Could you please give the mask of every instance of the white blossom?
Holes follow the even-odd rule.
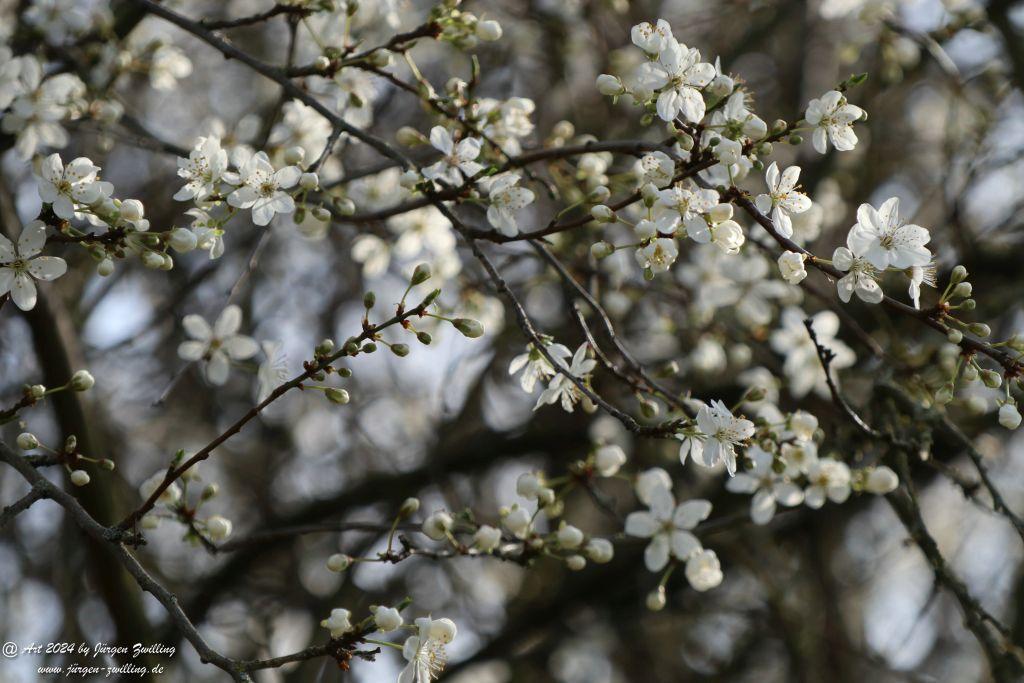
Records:
[[[1022,417],[1017,407],[1013,402],[1008,401],[999,408],[998,417],[999,424],[1007,429],[1014,430],[1018,428],[1022,421]]]
[[[75,218],[77,209],[93,204],[110,195],[112,188],[110,184],[98,179],[99,166],[94,165],[87,157],[78,157],[64,166],[59,154],[55,153],[47,157],[41,164],[41,176],[38,180],[40,197],[44,203],[51,203],[53,212],[59,217],[69,221]]]
[[[637,174],[641,184],[652,183],[657,187],[663,187],[667,185],[673,180],[675,173],[675,161],[665,153],[658,150],[644,155],[637,163]]]
[[[374,622],[377,628],[383,632],[389,632],[397,630],[403,625],[404,621],[399,611],[393,607],[377,606],[373,610]]]
[[[745,236],[739,224],[732,220],[733,208],[731,204],[723,203],[713,207],[705,214],[694,216],[685,222],[687,235],[696,242],[702,244],[713,243],[726,254],[737,254],[745,240]]]
[[[408,663],[397,679],[397,683],[429,683],[439,676],[447,664],[447,655],[444,647],[455,638],[457,631],[455,624],[449,619],[434,620],[429,617],[415,619],[417,634],[408,638],[403,645],[403,655]]]
[[[815,509],[819,508],[825,503],[826,499],[836,503],[842,503],[849,497],[851,489],[850,485],[851,477],[849,468],[846,464],[831,458],[823,458],[813,463],[808,467],[807,474],[809,485],[805,490],[805,502],[807,506]]]
[[[264,152],[256,152],[244,163],[238,176],[241,186],[230,194],[227,199],[228,204],[236,208],[251,209],[253,224],[260,226],[267,226],[276,213],[289,214],[295,210],[294,200],[285,190],[295,186],[298,182],[302,172],[297,166],[287,166],[276,171]]]
[[[858,141],[851,124],[861,118],[864,113],[862,109],[849,103],[841,92],[833,90],[826,93],[820,98],[811,100],[806,111],[805,120],[815,128],[812,139],[815,150],[822,154],[826,153],[829,140],[838,151],[848,151],[854,149]]]
[[[638,248],[635,253],[636,259],[641,268],[650,269],[653,273],[666,272],[678,258],[678,247],[675,240],[670,238],[656,238],[649,241],[645,246]]]
[[[784,476],[776,473],[773,469],[774,456],[758,446],[749,448],[746,454],[753,462],[753,467],[749,470],[737,473],[734,477],[726,481],[725,486],[731,492],[753,494],[750,510],[751,521],[759,525],[767,524],[774,516],[777,502],[790,507],[798,505],[803,501],[804,491]]]
[[[262,403],[271,393],[288,379],[287,361],[282,351],[282,343],[274,341],[263,341],[260,345],[264,355],[264,359],[260,364],[257,370],[257,402]]]
[[[702,592],[718,586],[724,578],[717,555],[713,550],[701,549],[687,560],[685,574],[689,583],[695,590]]]
[[[334,608],[331,612],[329,617],[320,622],[321,626],[329,630],[332,638],[339,638],[354,629],[351,623],[351,611],[341,608]]]
[[[838,270],[848,273],[837,281],[837,291],[840,299],[845,303],[849,302],[854,292],[863,301],[867,303],[880,303],[885,295],[876,280],[877,272],[875,268],[862,254],[845,247],[839,247],[834,250],[832,260],[833,264]]]
[[[671,555],[682,562],[701,549],[701,543],[691,532],[698,524],[709,516],[712,508],[711,503],[705,500],[692,500],[677,505],[670,491],[663,488],[656,488],[647,511],[630,512],[625,521],[625,534],[650,540],[644,554],[645,565],[651,572],[659,572],[666,566]]]
[[[769,192],[758,196],[755,203],[759,211],[766,214],[770,213],[772,221],[779,233],[788,238],[793,236],[793,226],[791,218],[791,214],[803,213],[811,208],[813,202],[803,193],[796,190],[801,169],[797,166],[791,166],[787,168],[780,174],[776,163],[772,162],[766,170],[766,182]]]
[[[182,50],[172,45],[162,45],[154,51],[151,60],[149,74],[150,84],[155,90],[169,91],[175,89],[178,81],[191,75],[193,68],[192,62]]]
[[[519,187],[520,175],[513,173],[505,173],[496,177],[490,185],[489,194],[490,205],[487,211],[488,222],[504,235],[511,237],[520,232],[515,217],[515,212],[534,202],[534,193],[529,189]]]
[[[563,409],[569,412],[573,412],[574,405],[582,398],[582,393],[575,383],[563,374],[559,372],[550,382],[545,390],[541,393],[535,406],[535,410],[541,406],[560,402]],[[578,379],[585,382],[597,364],[596,360],[587,358],[588,343],[582,343],[574,354],[568,367],[568,373]]]
[[[786,251],[778,257],[778,264],[782,277],[788,284],[797,285],[807,277],[807,272],[805,266],[805,261],[806,255],[800,252]]]
[[[753,422],[743,418],[736,418],[721,400],[713,400],[710,405],[703,405],[699,408],[696,418],[697,426],[705,437],[701,448],[691,446],[690,454],[696,462],[706,467],[711,467],[724,460],[728,472],[732,476],[736,471],[736,446],[742,444],[754,434],[755,428]]]
[[[603,477],[609,477],[614,476],[627,461],[626,455],[622,448],[614,444],[610,444],[598,448],[594,455],[594,465],[598,474]]]
[[[181,201],[195,200],[202,201],[216,192],[222,176],[228,168],[228,154],[221,146],[219,137],[212,136],[200,137],[188,158],[177,157],[178,176],[186,180],[186,184],[172,197],[176,200]]]
[[[831,363],[833,372],[851,367],[857,359],[852,349],[836,337],[841,323],[833,311],[822,311],[810,316],[796,306],[784,309],[780,317],[781,326],[771,334],[769,339],[772,349],[785,357],[783,372],[787,378],[789,394],[800,399],[814,389],[820,396],[828,396],[828,391],[825,374],[818,359],[817,352],[803,321],[810,317],[819,343],[835,355]]]
[[[219,386],[226,382],[230,368],[230,362],[249,359],[258,353],[259,347],[253,338],[238,333],[242,320],[242,313],[239,307],[233,304],[228,306],[221,312],[212,328],[200,315],[191,314],[184,317],[183,326],[192,339],[181,343],[178,348],[178,356],[187,361],[205,360],[204,370],[206,378],[211,384]]]
[[[46,240],[46,225],[38,220],[30,223],[23,228],[16,244],[0,233],[0,296],[9,293],[13,302],[19,309],[26,311],[34,309],[37,299],[37,291],[34,280],[51,281],[63,275],[67,269],[67,263],[59,257],[41,256]]]
[[[932,254],[925,245],[931,239],[928,230],[917,225],[901,223],[899,216],[899,199],[894,197],[887,200],[877,209],[866,203],[860,205],[857,212],[857,222],[850,230],[847,241],[850,251],[862,257],[876,269],[883,270],[889,267],[904,269],[914,266],[926,266],[931,262]]]
[[[481,144],[479,139],[470,137],[461,140],[456,144],[448,130],[441,126],[436,126],[431,129],[430,136],[430,141],[433,147],[442,153],[443,159],[423,169],[423,175],[430,180],[447,182],[452,185],[460,185],[464,177],[469,179],[482,171],[484,167],[475,161],[481,150]]]
[[[667,37],[656,60],[642,65],[639,80],[642,86],[652,91],[661,91],[658,96],[656,106],[659,117],[665,121],[671,121],[681,114],[690,122],[699,122],[705,116],[706,104],[699,89],[709,84],[715,75],[714,65],[702,62],[700,51],[677,42],[674,38]]]
[[[545,381],[557,373],[548,359],[531,343],[527,348],[526,352],[513,358],[509,367],[509,374],[513,375],[521,370],[520,385],[524,392],[532,393],[537,381]],[[562,344],[552,343],[544,346],[548,353],[558,361],[563,363],[572,356],[572,352]]]

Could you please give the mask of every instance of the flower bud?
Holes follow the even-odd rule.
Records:
[[[980,371],[980,375],[983,383],[990,388],[998,388],[1002,383],[1002,378],[999,373],[988,369]]]
[[[350,216],[354,214],[356,208],[354,202],[348,198],[339,198],[335,200],[336,209],[341,216]]]
[[[483,326],[477,320],[466,318],[457,318],[452,321],[454,327],[467,338],[478,338],[484,334]]]
[[[991,334],[991,328],[987,324],[981,323],[971,323],[968,327],[968,331],[980,337],[985,338]]]
[[[286,164],[291,165],[299,164],[303,162],[306,153],[304,148],[300,146],[293,146],[284,151],[284,160]]]
[[[616,76],[608,74],[600,74],[596,80],[596,85],[597,89],[602,95],[611,96],[622,94],[624,90],[622,83]]]
[[[586,560],[582,555],[574,554],[565,559],[566,566],[572,571],[580,571],[584,569],[586,565]]]
[[[423,522],[422,527],[423,533],[433,540],[438,541],[443,540],[451,530],[454,521],[450,515],[443,511],[439,511],[432,514]]]
[[[101,277],[106,277],[113,273],[114,269],[114,262],[109,258],[104,258],[97,264],[97,272]]]
[[[35,385],[31,385],[28,390],[28,393],[31,398],[36,399],[42,398],[45,394],[47,390],[45,386],[41,384],[37,384]]]
[[[622,448],[616,445],[606,445],[597,450],[594,457],[594,466],[599,475],[603,477],[609,477],[614,476],[627,461],[626,455]]]
[[[968,272],[966,268],[962,265],[957,265],[951,273],[951,282],[955,283],[959,283],[965,280],[968,276]]]
[[[35,449],[39,447],[39,442],[36,436],[31,433],[26,432],[21,434],[17,437],[16,442],[19,448],[26,451]]]
[[[429,280],[432,274],[430,265],[427,263],[422,263],[416,266],[410,281],[412,285],[417,285]]]
[[[999,411],[998,416],[999,424],[1007,429],[1014,430],[1021,424],[1022,417],[1015,404],[1008,401],[1002,405]]]
[[[498,548],[501,542],[501,533],[499,529],[488,525],[483,525],[474,533],[473,540],[473,546],[483,552],[490,552]]]
[[[331,572],[340,573],[346,570],[351,565],[352,561],[351,557],[341,553],[337,553],[330,556],[327,561],[327,567]]]
[[[145,514],[140,521],[141,527],[146,530],[153,530],[159,527],[160,523],[160,519],[157,515],[151,514]]]
[[[605,258],[615,252],[614,245],[602,240],[591,245],[590,251],[594,258],[599,260]]]
[[[87,391],[93,387],[95,383],[93,376],[87,370],[80,370],[75,372],[69,383],[69,387],[74,391],[82,392]]]
[[[313,63],[314,68],[320,71],[325,71],[329,69],[331,65],[331,60],[327,56],[323,55],[318,55],[315,59]]]
[[[410,349],[408,345],[401,343],[391,344],[390,349],[393,354],[399,357],[404,357],[408,355],[410,351]]]
[[[201,499],[205,501],[213,498],[217,496],[219,492],[219,486],[216,482],[211,482],[205,486],[201,494]]]
[[[416,129],[409,126],[402,126],[396,133],[396,139],[399,144],[410,147],[419,145],[426,142],[426,138]]]
[[[76,486],[81,487],[85,486],[90,483],[90,477],[88,473],[80,469],[78,469],[71,472],[70,477],[71,482]]]
[[[319,185],[319,178],[317,173],[313,172],[304,172],[300,177],[299,184],[302,189],[309,190],[315,190]]]
[[[325,390],[326,397],[333,403],[343,405],[349,403],[350,399],[349,393],[345,389],[329,388]]]
[[[789,136],[787,142],[791,145],[796,146],[802,144],[803,140],[802,136],[793,134]]]
[[[962,310],[969,311],[973,311],[976,307],[976,301],[973,299],[966,299],[958,305]]]
[[[377,350],[377,345],[373,342],[367,342],[362,346],[361,351],[368,354],[373,353]]]
[[[119,208],[119,212],[122,219],[130,221],[138,221],[142,219],[144,215],[144,209],[143,205],[139,200],[133,199],[123,200]]]
[[[117,468],[115,462],[109,459],[103,459],[99,461],[99,466],[103,469],[107,471],[113,471]]]
[[[74,435],[69,435],[65,440],[64,447],[64,451],[69,454],[74,453],[77,449],[77,437]]]
[[[567,549],[575,549],[580,547],[584,540],[584,535],[582,531],[575,526],[567,524],[563,521],[556,533],[556,538],[560,546]]]
[[[415,497],[408,497],[402,503],[399,510],[399,516],[403,518],[408,518],[417,512],[420,507],[420,500]]]
[[[882,495],[892,492],[898,487],[899,480],[895,472],[890,468],[886,466],[879,466],[870,470],[865,481],[865,490],[870,493]]]
[[[647,594],[646,601],[646,608],[652,611],[661,611],[666,605],[666,596],[664,586],[659,586],[658,588]]]
[[[213,541],[218,542],[225,540],[230,536],[233,526],[230,520],[219,515],[214,515],[206,520],[206,533],[208,538]]]
[[[382,632],[389,632],[397,630],[403,625],[404,621],[398,610],[391,607],[378,606],[371,609],[374,616],[374,622],[377,628]]]
[[[195,249],[197,245],[197,237],[195,233],[188,229],[181,227],[173,229],[170,233],[168,242],[173,249],[180,253],[186,253]]]
[[[678,134],[677,133],[676,138],[677,142],[684,151],[688,151],[692,150],[694,145],[694,140],[689,134],[682,132]]]
[[[614,549],[611,542],[602,538],[592,538],[586,545],[584,549],[586,556],[592,561],[598,564],[603,564],[611,561],[614,555]]]
[[[590,212],[592,217],[597,221],[601,223],[608,223],[616,220],[616,214],[608,205],[599,204],[592,207]]]
[[[163,255],[157,252],[147,250],[142,255],[142,261],[145,266],[152,269],[163,269],[164,265],[164,260]]]
[[[592,190],[587,196],[587,201],[590,203],[602,203],[608,200],[611,194],[609,189],[605,185],[600,185]]]
[[[432,341],[432,338],[430,334],[424,331],[421,331],[416,333],[417,340],[421,343],[425,345],[430,345]]]
[[[958,298],[963,298],[970,297],[973,289],[971,283],[964,281],[957,284],[952,293],[952,296]]]
[[[944,385],[936,392],[934,400],[937,405],[945,405],[952,401],[954,390],[953,384],[949,383]]]
[[[960,344],[963,338],[963,334],[958,330],[950,329],[947,334],[947,338],[950,343],[956,344]]]
[[[329,338],[325,338],[315,347],[314,352],[316,356],[328,356],[334,351],[335,345],[333,340]]]
[[[480,39],[486,41],[496,41],[500,39],[503,32],[500,23],[494,20],[478,21],[475,28],[475,35]]]

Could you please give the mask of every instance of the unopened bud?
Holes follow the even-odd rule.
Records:
[[[963,334],[958,330],[950,329],[947,334],[948,341],[954,344],[960,344],[963,338]]]
[[[989,369],[986,369],[979,372],[983,383],[990,388],[997,388],[1001,386],[1002,382],[1002,378],[999,373]]]
[[[616,76],[608,74],[600,74],[596,80],[596,85],[597,89],[602,95],[611,96],[622,94],[624,90],[622,83]]]
[[[16,442],[19,448],[23,450],[32,450],[39,447],[39,442],[36,436],[31,433],[26,432],[18,435]]]
[[[408,355],[410,351],[409,347],[406,344],[399,343],[395,344],[391,344],[390,348],[393,354],[399,357],[404,357]]]
[[[664,587],[660,586],[648,594],[646,598],[646,607],[652,611],[661,611],[666,605],[666,596]]]
[[[64,451],[69,454],[75,452],[77,448],[77,439],[75,435],[71,435],[66,438],[64,445]]]
[[[314,68],[320,71],[325,71],[329,69],[331,65],[331,60],[327,56],[323,55],[318,55],[315,59],[313,63]]]
[[[402,126],[396,133],[396,139],[401,145],[409,147],[420,145],[426,142],[426,138],[417,130],[409,126]]]
[[[69,383],[70,388],[75,391],[82,392],[87,391],[93,387],[95,383],[93,376],[87,370],[80,370],[75,372]]]
[[[85,486],[90,483],[90,477],[88,473],[83,470],[79,469],[71,472],[70,477],[71,482],[76,486],[81,487]]]
[[[109,258],[104,258],[97,264],[97,272],[101,277],[106,277],[113,273],[114,269],[114,262]]]
[[[424,331],[419,331],[421,332],[417,332],[417,340],[424,345],[428,345],[432,343],[432,338],[430,334]]]
[[[354,202],[348,198],[339,198],[335,200],[335,206],[339,214],[343,216],[350,216],[354,214],[356,208]]]
[[[480,322],[473,319],[465,318],[457,318],[452,321],[453,326],[461,333],[468,338],[478,338],[484,334],[484,329]]]
[[[300,187],[306,190],[313,190],[317,188],[319,184],[318,174],[314,172],[305,172],[300,177],[299,183]]]
[[[299,164],[303,162],[306,153],[304,148],[300,146],[292,146],[285,150],[284,155],[284,160],[286,164],[291,165]]]
[[[968,331],[979,337],[986,338],[991,334],[991,329],[986,323],[971,323],[968,327]]]
[[[421,284],[430,278],[432,274],[430,265],[426,263],[422,263],[417,265],[414,271],[410,282],[413,285]]]
[[[325,390],[326,396],[331,402],[342,405],[349,403],[350,399],[349,393],[345,389],[329,388]]]
[[[953,297],[962,298],[970,297],[972,293],[972,286],[970,282],[963,281],[957,284],[953,291],[952,295]]]
[[[399,510],[399,515],[403,518],[408,518],[417,512],[420,507],[420,500],[415,497],[409,497],[404,500]]]
[[[613,245],[606,241],[602,241],[592,244],[590,250],[595,259],[596,258],[600,260],[614,253],[615,249]]]
[[[338,553],[330,556],[327,561],[327,567],[331,572],[338,573],[344,572],[352,564],[352,558],[344,554]]]
[[[325,356],[329,355],[334,351],[335,345],[333,340],[329,338],[325,338],[315,347],[314,352],[316,356]]]
[[[958,265],[951,271],[951,282],[955,283],[959,283],[965,280],[968,276],[968,272],[966,268],[962,265]]]
[[[168,242],[173,249],[180,253],[186,253],[195,249],[198,242],[196,234],[187,228],[179,227],[173,229],[170,233]]]
[[[593,218],[597,221],[603,223],[613,222],[616,218],[615,212],[607,205],[599,204],[592,207],[590,212]]]

